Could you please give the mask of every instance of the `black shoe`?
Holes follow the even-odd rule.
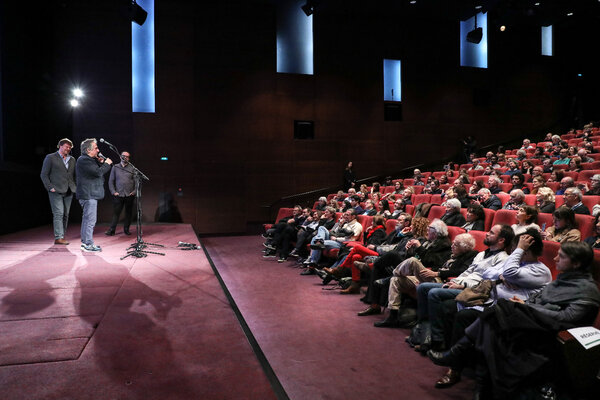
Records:
[[[371,306],[368,307],[368,308],[362,311],[357,313],[358,316],[364,316],[381,314],[381,308],[375,308]]]
[[[427,351],[427,355],[434,364],[442,366],[453,367],[462,365],[465,357],[473,347],[473,343],[465,336],[464,336],[446,352],[440,352],[432,350]]]
[[[300,273],[300,275],[314,275],[316,274],[316,270],[313,268],[306,268],[305,270]]]
[[[271,237],[269,235],[265,234],[261,234],[261,237],[265,239],[271,239]]]
[[[280,257],[277,261],[278,263],[282,263],[287,261],[287,257]]]
[[[333,276],[322,270],[316,270],[316,274],[321,278],[323,282],[321,283],[324,285],[326,285],[331,282],[332,279],[333,281]]]
[[[275,258],[276,256],[275,252],[273,251],[270,251],[266,252],[263,256],[263,258]]]
[[[131,235],[131,231],[130,233],[129,229],[127,229],[125,230],[124,228],[124,234],[129,236]]]
[[[111,229],[110,229],[106,231],[105,234],[105,235],[109,236],[113,236],[115,235],[115,231]]]
[[[400,324],[398,320],[398,310],[392,309],[391,309],[389,314],[387,318],[382,321],[378,321],[374,323],[375,328],[376,327],[380,327],[399,328]]]

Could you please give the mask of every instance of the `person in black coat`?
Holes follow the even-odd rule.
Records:
[[[582,202],[583,193],[577,188],[572,188],[572,187],[565,190],[564,195],[564,205],[572,209],[575,214],[591,215],[589,210]]]
[[[502,208],[502,204],[500,199],[496,195],[492,194],[490,190],[486,188],[479,190],[478,194],[479,200],[474,202],[474,205],[478,203],[485,208],[496,211]]]
[[[350,160],[347,165],[344,171],[343,178],[343,184],[344,192],[346,192],[347,193],[349,188],[351,188],[355,187],[356,181],[356,179],[353,168],[353,164]]]
[[[467,208],[467,212],[466,221],[461,227],[467,231],[473,230],[478,231],[485,231],[485,213],[483,207],[480,205],[474,204]]]
[[[83,209],[83,214],[81,228],[81,250],[88,252],[96,252],[101,251],[101,247],[95,245],[93,239],[93,230],[96,223],[97,215],[97,201],[104,198],[104,175],[111,170],[112,160],[98,157],[99,151],[96,139],[85,139],[81,144],[81,156],[77,159],[76,166],[77,185],[76,192],[76,196]]]
[[[585,239],[585,243],[589,244],[592,248],[596,249],[600,249],[600,224],[599,220],[600,216],[600,213],[596,215],[594,222],[594,234],[591,236]]]
[[[460,201],[457,199],[449,199],[446,203],[446,213],[440,219],[448,226],[456,226],[460,227],[464,225],[466,221],[465,220],[464,216],[460,213],[461,205]]]

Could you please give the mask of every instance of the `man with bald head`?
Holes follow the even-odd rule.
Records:
[[[556,195],[563,195],[568,188],[575,187],[575,181],[570,177],[563,177],[560,182],[560,187],[558,191],[557,189]]]

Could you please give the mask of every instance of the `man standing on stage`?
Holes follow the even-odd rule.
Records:
[[[97,252],[101,251],[100,246],[95,245],[93,239],[93,230],[96,223],[97,215],[97,201],[104,198],[104,176],[111,168],[112,161],[108,158],[106,159],[98,157],[99,151],[97,144],[96,139],[85,139],[81,144],[81,156],[77,159],[76,166],[76,171],[78,183],[76,192],[77,198],[83,209],[83,214],[81,228],[81,250],[88,252]]]
[[[125,208],[125,220],[123,226],[125,235],[130,235],[130,226],[132,218],[132,210],[135,197],[135,187],[133,171],[133,166],[129,163],[130,155],[127,151],[121,152],[121,163],[115,165],[111,171],[108,183],[109,189],[112,195],[113,207],[113,215],[110,227],[104,234],[111,236],[115,234],[115,230],[123,207]]]
[[[73,145],[70,139],[64,138],[58,142],[58,151],[47,155],[44,160],[40,176],[42,181],[48,192],[53,218],[53,224],[55,240],[54,244],[67,245],[70,244],[65,238],[68,222],[69,213],[73,194],[76,190],[76,186],[74,177],[75,167],[75,159],[69,155]]]

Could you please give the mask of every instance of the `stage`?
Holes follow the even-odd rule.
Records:
[[[461,399],[472,397],[473,382],[467,379],[450,389],[438,390],[432,386],[445,370],[415,352],[404,343],[408,329],[375,329],[372,324],[382,316],[359,317],[355,314],[366,306],[355,295],[342,296],[336,291],[324,290],[316,276],[300,276],[292,261],[282,264],[262,258],[260,236],[213,237],[201,239],[205,250],[182,251],[176,247],[179,241],[199,243],[189,224],[153,224],[144,227],[144,241],[163,244],[165,248],[149,248],[166,254],[120,260],[136,236],[124,236],[120,228],[112,238],[104,235],[105,226],[96,227],[95,240],[104,250],[100,253],[85,253],[80,250],[78,226],[69,227],[67,238],[72,243],[67,246],[53,245],[51,225],[0,237],[0,382],[5,399],[350,399],[388,398]]]

